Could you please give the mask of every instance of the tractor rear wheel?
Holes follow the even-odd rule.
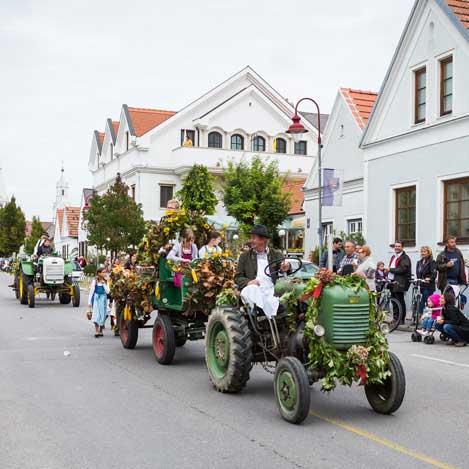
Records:
[[[29,285],[32,281],[31,277],[23,273],[19,273],[19,297],[20,303],[24,305],[28,304],[28,287]]]
[[[59,293],[59,300],[61,304],[70,304],[71,300],[72,299],[70,294],[68,293]]]
[[[28,304],[29,308],[34,308],[35,306],[35,291],[34,286],[33,284],[29,284],[27,290]]]
[[[160,364],[167,365],[172,362],[175,354],[176,340],[174,329],[170,317],[159,313],[154,323],[152,337],[153,348],[156,359]]]
[[[215,308],[211,313],[208,321],[205,348],[205,358],[210,380],[219,392],[238,392],[242,390],[248,381],[253,362],[251,333],[246,319],[240,310],[236,308]]]
[[[124,348],[129,349],[134,349],[137,343],[138,339],[138,323],[135,319],[125,320],[123,311],[119,318],[119,326],[120,336],[121,342]]]
[[[310,391],[309,380],[304,366],[296,357],[285,357],[278,362],[275,373],[274,386],[275,396],[278,408],[283,419],[291,423],[297,424],[302,422],[308,417],[310,406]]]
[[[17,273],[14,278],[14,286],[16,300],[20,298],[19,285],[19,276]]]
[[[392,374],[386,378],[382,384],[376,383],[365,385],[365,393],[369,403],[375,412],[383,414],[390,414],[396,411],[401,405],[404,398],[406,385],[404,371],[400,361],[396,355],[389,351],[389,359],[388,370]]]
[[[73,288],[73,294],[72,301],[73,307],[79,307],[80,305],[80,289],[78,285],[74,285]]]

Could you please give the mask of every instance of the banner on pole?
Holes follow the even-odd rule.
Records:
[[[334,169],[330,168],[323,168],[323,182],[321,202],[321,206],[342,206],[343,177],[343,170]]]

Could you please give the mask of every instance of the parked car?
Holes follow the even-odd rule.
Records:
[[[75,261],[72,261],[73,270],[72,271],[72,277],[73,283],[78,283],[83,277],[83,270],[79,263]]]
[[[288,277],[293,278],[297,278],[303,280],[307,280],[314,277],[319,270],[319,266],[309,261],[303,260],[301,269]],[[294,264],[295,260],[289,259],[289,262]],[[293,270],[295,270],[295,266],[293,264]]]

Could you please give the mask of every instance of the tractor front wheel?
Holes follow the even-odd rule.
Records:
[[[80,290],[79,286],[75,284],[73,287],[73,292],[72,301],[73,307],[79,307],[80,305]]]
[[[389,351],[389,359],[388,370],[391,374],[381,384],[375,383],[365,385],[365,392],[368,402],[375,412],[382,414],[390,414],[396,411],[401,405],[404,398],[406,385],[404,371],[400,361],[396,355]]]
[[[275,396],[278,408],[283,419],[291,423],[297,424],[302,422],[307,418],[310,407],[310,389],[308,376],[303,364],[296,357],[285,357],[280,360],[277,365],[275,374],[274,385]]]
[[[158,314],[158,317],[155,319],[152,336],[153,348],[156,359],[160,364],[167,365],[172,362],[175,354],[176,343],[176,339],[174,330],[171,319],[165,315]]]
[[[219,392],[238,392],[242,390],[248,381],[253,362],[251,333],[246,319],[240,310],[236,308],[215,308],[211,313],[208,321],[205,348],[205,358],[210,380]]]
[[[34,285],[30,284],[27,289],[28,304],[29,308],[34,308],[35,306],[35,292]]]

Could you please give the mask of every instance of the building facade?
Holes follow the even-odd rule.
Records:
[[[375,260],[388,259],[391,254],[390,244],[397,238],[403,241],[415,264],[421,245],[428,245],[437,252],[448,235],[455,235],[466,256],[469,252],[469,86],[469,0],[417,0],[415,4],[396,50],[361,142],[365,164],[366,198],[365,221],[368,241],[374,251]]]
[[[322,160],[322,168],[328,171],[334,170],[335,174],[340,178],[341,200],[337,205],[322,207],[322,216],[323,234],[328,225],[332,225],[332,232],[338,235],[342,232],[349,234],[360,232],[364,232],[365,228],[363,220],[365,207],[363,150],[359,146],[362,135],[377,96],[374,92],[341,88],[338,92],[324,132]],[[311,252],[319,244],[318,231],[318,167],[315,161],[304,188],[304,209],[306,213],[305,248],[306,253]]]
[[[181,188],[183,179],[194,164],[204,164],[214,176],[219,176],[229,160],[249,159],[258,154],[267,161],[274,160],[278,161],[280,171],[292,178],[304,178],[310,172],[316,151],[317,128],[306,119],[305,126],[309,131],[301,142],[297,143],[284,131],[289,127],[294,110],[291,104],[249,67],[247,67],[177,112],[135,108],[123,104],[118,122],[107,120],[104,133],[94,131],[88,166],[93,176],[93,189],[99,193],[104,192],[112,183],[117,173],[121,174],[123,180],[128,184],[131,196],[142,205],[145,219],[159,219],[164,213],[167,201]],[[217,206],[216,214],[225,217],[226,213],[221,202]]]

